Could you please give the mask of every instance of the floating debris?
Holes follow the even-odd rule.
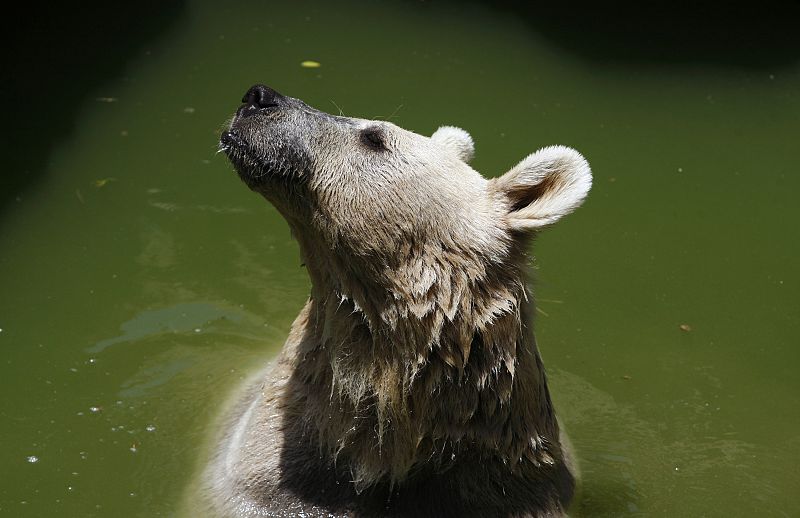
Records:
[[[623,375],[620,377],[624,380],[631,380],[631,376],[629,375]]]
[[[118,98],[114,97],[97,97],[95,100],[99,102],[111,103],[118,102]]]
[[[684,332],[690,332],[692,331],[692,327],[688,324],[683,323],[685,324],[679,324],[679,329]]]
[[[317,68],[321,67],[321,63],[320,63],[316,61],[309,60],[307,60],[300,63],[300,66],[304,68]]]
[[[195,108],[193,107],[185,107],[183,110],[184,113],[191,114],[195,113]]]
[[[37,456],[33,455],[29,456],[28,456],[26,460],[30,463],[36,463],[40,460],[39,459]]]
[[[151,206],[165,211],[172,212],[179,210],[180,206],[176,204],[167,202],[152,202],[148,204]]]
[[[147,432],[152,432],[156,431],[156,426],[152,424],[150,424],[146,426],[145,429]]]
[[[109,178],[98,179],[94,181],[94,186],[98,188],[102,188],[103,187],[110,182],[116,180],[116,178],[111,177],[107,177]]]
[[[134,453],[136,453],[138,450],[138,445],[135,443],[134,443],[130,446],[129,450]]]
[[[89,411],[92,413],[99,413],[102,411],[102,407],[98,406],[93,406],[89,408]]]

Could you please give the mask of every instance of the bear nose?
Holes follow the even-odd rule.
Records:
[[[256,84],[247,91],[242,99],[242,103],[245,103],[246,105],[258,108],[265,108],[273,106],[277,106],[278,102],[283,96],[274,90],[262,84]]]

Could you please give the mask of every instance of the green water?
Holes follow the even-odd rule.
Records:
[[[594,168],[595,185],[586,204],[537,240],[538,336],[558,410],[575,443],[584,476],[574,516],[800,516],[800,406],[798,285],[800,67],[790,62],[765,66],[688,62],[649,63],[601,60],[566,49],[514,13],[477,6],[434,7],[408,2],[356,5],[330,3],[286,5],[206,3],[189,4],[167,28],[135,51],[123,69],[84,95],[71,131],[43,150],[33,141],[21,152],[42,154],[42,173],[8,202],[0,220],[0,419],[0,514],[7,516],[173,516],[195,469],[209,424],[226,392],[278,349],[310,289],[296,246],[278,213],[241,184],[222,155],[215,154],[217,134],[248,86],[261,81],[324,110],[384,119],[428,135],[442,123],[463,126],[476,140],[475,168],[488,176],[500,174],[536,148],[557,142],[582,150]],[[320,62],[320,68],[301,68],[304,59]]]

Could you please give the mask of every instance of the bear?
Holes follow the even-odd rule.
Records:
[[[532,153],[503,175],[489,180],[467,165],[475,153],[472,138],[463,129],[443,125],[428,138],[384,121],[331,115],[260,84],[250,88],[220,138],[220,146],[245,184],[272,204],[288,222],[311,281],[311,294],[293,324],[279,356],[245,385],[225,412],[202,475],[200,499],[209,516],[508,517],[564,516],[575,491],[577,469],[565,434],[560,430],[531,324],[534,302],[528,284],[529,246],[537,233],[581,205],[590,190],[592,177],[588,162],[574,149],[554,145]]]

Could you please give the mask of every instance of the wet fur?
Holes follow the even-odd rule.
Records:
[[[294,323],[280,356],[245,389],[225,418],[202,483],[202,504],[213,516],[485,516],[526,517],[563,515],[574,492],[575,475],[550,399],[544,370],[531,327],[533,302],[525,287],[531,229],[554,221],[582,202],[588,168],[580,155],[566,148],[548,148],[530,157],[497,181],[485,181],[464,163],[472,154],[472,139],[462,130],[448,129],[432,140],[383,123],[387,141],[369,155],[349,139],[350,131],[375,123],[323,115],[295,100],[282,97],[290,122],[277,134],[278,116],[269,114],[249,130],[245,120],[238,129],[256,150],[232,149],[228,154],[248,185],[274,203],[292,227],[312,281],[311,297]],[[350,156],[332,155],[338,149],[359,150],[371,175],[330,180],[331,163],[348,172]],[[298,139],[304,143],[288,157],[275,151]],[[265,164],[277,162],[281,167],[264,171]],[[272,150],[257,150],[263,140]],[[571,177],[573,166],[585,168]],[[453,174],[465,175],[454,183]]]

